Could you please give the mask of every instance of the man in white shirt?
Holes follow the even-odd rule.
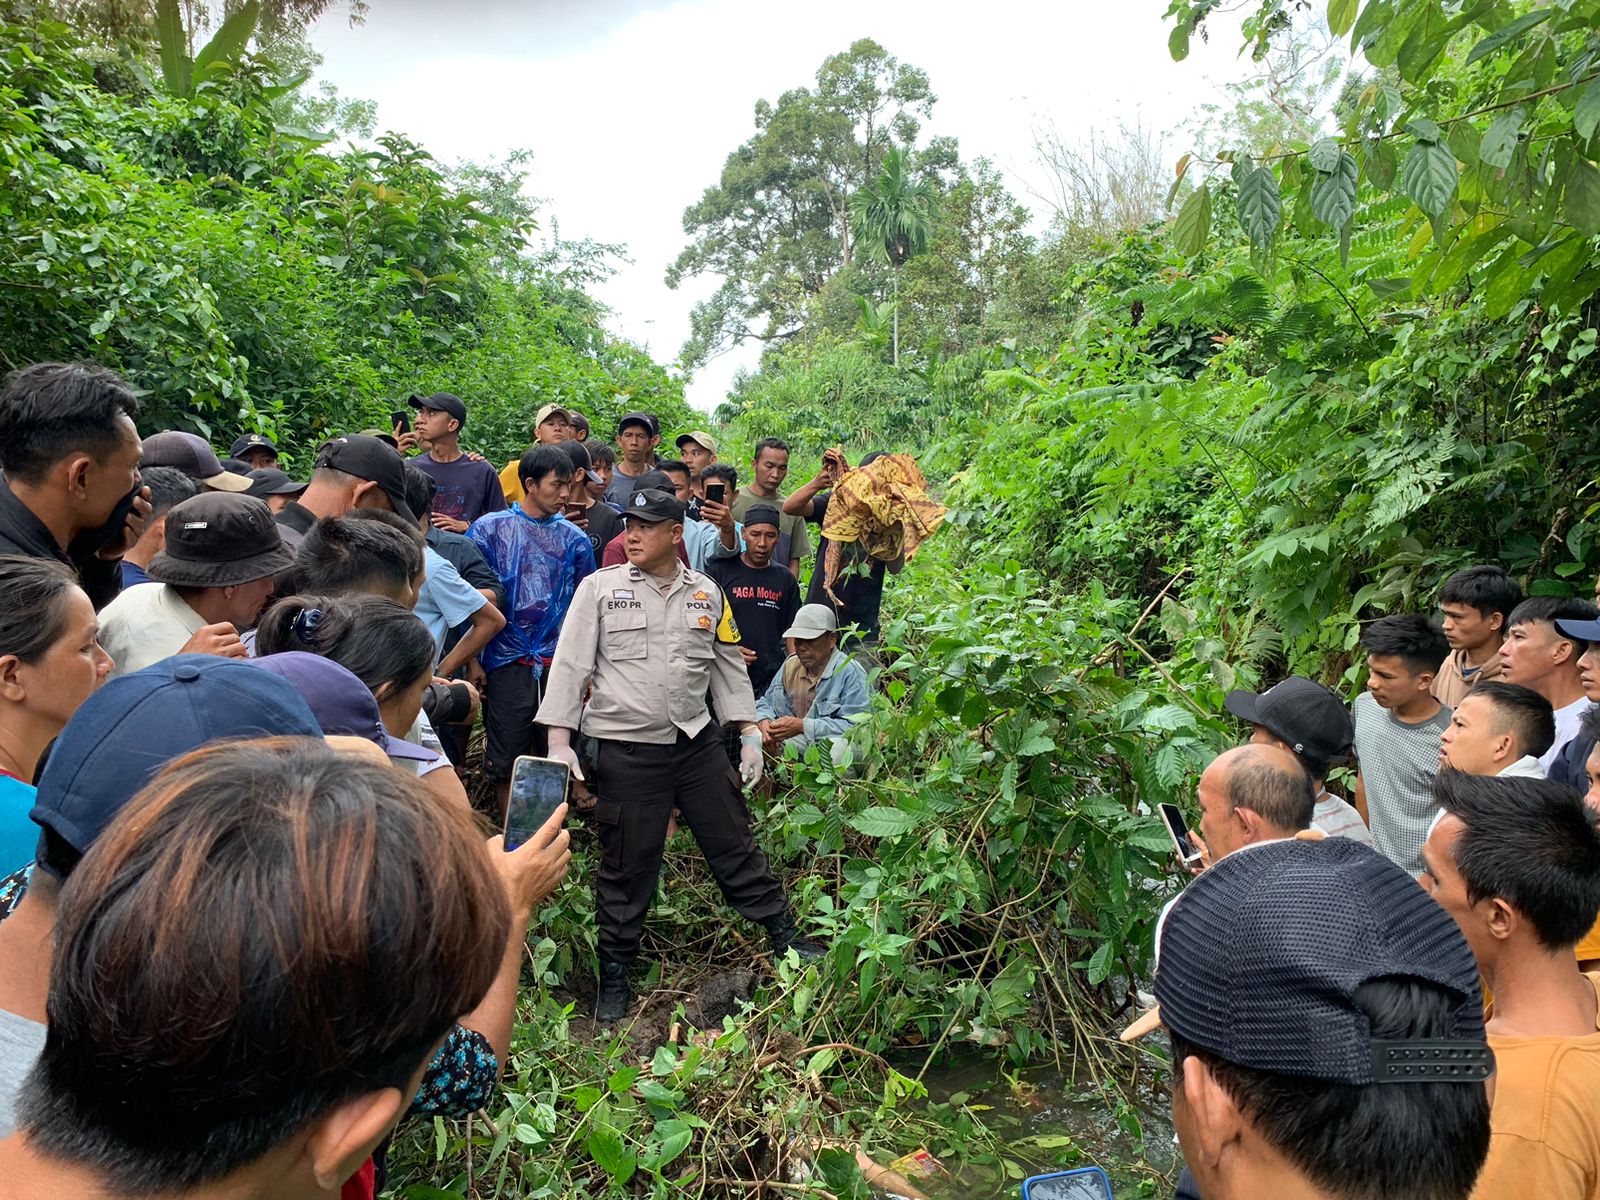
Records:
[[[1539,757],[1540,768],[1547,774],[1565,745],[1578,733],[1580,717],[1591,703],[1584,693],[1578,663],[1585,649],[1584,643],[1559,630],[1556,622],[1593,621],[1597,615],[1595,604],[1573,597],[1536,596],[1523,601],[1513,611],[1507,625],[1507,638],[1501,649],[1501,681],[1523,685],[1541,694],[1552,706],[1555,725],[1554,743]]]
[[[236,493],[206,492],[173,507],[167,515],[165,548],[150,561],[148,575],[157,586],[128,588],[101,612],[100,642],[114,660],[113,675],[129,674],[178,653],[202,653],[241,658],[248,655],[239,633],[253,625],[274,590],[274,576],[292,564],[269,506],[260,499]]]
[[[1452,713],[1451,722],[1441,735],[1441,764],[1474,775],[1545,778],[1538,759],[1555,739],[1555,725],[1550,702],[1529,687],[1499,682],[1483,682],[1472,687]]]

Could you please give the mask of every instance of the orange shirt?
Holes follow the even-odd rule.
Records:
[[[1600,1066],[1600,971],[1584,976],[1596,990],[1595,1032],[1587,1036],[1512,1038],[1489,1035],[1496,1062],[1489,1155],[1472,1195],[1475,1200],[1600,1200]]]
[[[507,505],[520,502],[524,498],[525,494],[519,475],[520,458],[512,460],[500,473],[499,477],[505,497]]]
[[[1600,919],[1580,941],[1575,949],[1575,956],[1580,963],[1590,962],[1596,960],[1600,960]]]

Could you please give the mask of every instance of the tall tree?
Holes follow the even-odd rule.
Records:
[[[848,198],[873,177],[891,144],[913,145],[935,101],[925,71],[902,63],[875,42],[864,38],[820,65],[815,88],[797,88],[783,94],[775,104],[762,100],[755,105],[755,134],[727,158],[720,180],[684,213],[684,230],[692,240],[666,273],[671,288],[703,273],[721,277],[717,292],[694,308],[691,336],[680,357],[689,368],[746,339],[784,340],[802,327],[807,306],[836,271],[850,263],[853,252]]]
[[[937,336],[946,354],[958,354],[1015,334],[1015,320],[994,321],[997,311],[1010,313],[1020,305],[1017,285],[1029,260],[1037,253],[1034,240],[1026,231],[1030,213],[1009,192],[999,171],[985,158],[962,167],[958,181],[941,197],[935,208],[934,232],[926,252],[911,260],[900,281],[900,309],[908,325],[907,338]]]
[[[906,154],[896,147],[886,153],[878,176],[855,193],[850,200],[851,228],[857,242],[867,248],[867,252],[889,263],[893,278],[893,363],[899,366],[899,271],[908,259],[926,249],[933,232],[932,210],[933,188],[928,179],[915,177],[909,168]]]

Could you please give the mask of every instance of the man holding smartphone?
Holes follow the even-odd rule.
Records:
[[[686,518],[684,503],[670,492],[650,488],[631,495],[626,506],[626,565],[603,568],[579,584],[560,635],[537,720],[547,731],[549,757],[566,762],[577,779],[584,778],[572,742],[577,731],[595,739],[595,817],[602,853],[596,884],[599,972],[596,1020],[609,1023],[623,1018],[632,999],[627,977],[656,888],[672,811],[681,811],[729,905],[767,930],[777,954],[792,949],[803,959],[819,958],[825,950],[799,933],[780,885],[753,839],[739,788],[758,783],[764,766],[753,693],[739,648],[740,636],[723,592],[709,577],[685,567],[676,556]],[[741,751],[738,778],[730,767],[707,703],[708,696],[721,720],[741,727]]]

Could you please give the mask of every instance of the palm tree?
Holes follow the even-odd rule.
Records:
[[[886,154],[877,178],[860,189],[850,198],[851,230],[856,243],[872,256],[889,263],[893,276],[893,363],[899,365],[898,323],[898,279],[900,266],[912,256],[925,250],[932,235],[933,222],[932,213],[933,189],[928,181],[914,179],[908,170],[907,155],[899,149],[891,149]]]

